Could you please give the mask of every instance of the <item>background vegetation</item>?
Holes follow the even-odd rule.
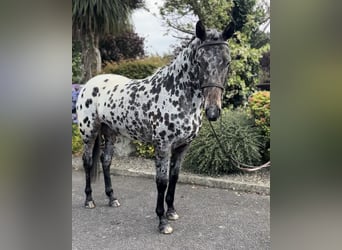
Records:
[[[144,0],[113,1],[91,0],[72,0],[72,21],[73,41],[79,43],[82,57],[82,61],[84,68],[84,73],[81,79],[85,82],[95,75],[101,72],[102,66],[102,62],[100,48],[99,49],[101,39],[110,35],[117,35],[123,32],[132,30],[131,18],[130,17],[133,10],[144,6]]]
[[[121,33],[117,35],[108,35],[101,39],[99,46],[102,60],[102,64],[117,62],[127,59],[135,59],[144,57],[145,53],[144,48],[144,38],[139,37],[137,33],[131,31],[127,31]]]
[[[78,126],[77,124],[72,124],[72,153],[74,154],[78,154],[82,152],[83,145],[83,141],[82,141]]]
[[[262,150],[263,159],[266,161],[270,160],[270,131],[271,133],[270,124],[270,91],[259,91],[252,94],[249,99],[249,103],[247,112],[249,113],[254,120],[254,125],[260,128],[260,129],[264,146]]]
[[[233,38],[228,41],[231,51],[232,61],[230,67],[230,75],[225,86],[226,90],[223,101],[224,108],[230,106],[236,108],[242,105],[247,105],[248,97],[256,90],[256,86],[260,80],[260,59],[263,53],[270,50],[269,44],[270,40],[270,34],[260,29],[260,26],[268,24],[270,19],[270,10],[267,2],[254,0],[236,0],[228,1],[206,0],[199,1],[187,0],[166,0],[160,12],[165,23],[169,28],[170,33],[179,38],[184,44],[194,33],[194,25],[199,18],[209,28],[215,28],[222,31],[230,21],[234,22],[236,28],[236,32]]]
[[[262,157],[260,151],[263,145],[260,139],[261,136],[259,130],[254,126],[254,122],[245,112],[237,110],[233,111],[225,109],[222,113],[220,121],[211,123],[219,137],[221,143],[228,155],[226,155],[222,151],[213,134],[209,125],[209,123],[205,118],[199,134],[192,143],[186,156],[183,164],[183,168],[196,173],[212,175],[226,174],[239,171],[229,157],[230,154],[232,156],[237,160],[246,164],[252,165],[260,163]]]
[[[119,63],[115,63],[107,64],[103,70],[104,74],[105,73],[119,74],[133,79],[141,79],[146,77],[154,73],[158,68],[163,66],[167,64],[170,60],[170,58],[168,57],[163,57],[153,56],[155,57],[150,57],[138,60],[131,60],[123,61]]]

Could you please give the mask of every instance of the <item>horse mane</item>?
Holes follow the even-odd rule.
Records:
[[[194,34],[187,42],[181,45],[181,46],[174,49],[175,54],[174,56],[166,66],[168,66],[172,64],[183,51],[184,49],[188,48],[191,43],[196,39],[196,37]]]
[[[178,57],[184,50],[184,49],[188,48],[193,41],[197,38],[196,35],[192,35],[192,36],[187,42],[182,44],[181,46],[174,49],[175,54],[170,62],[163,66],[156,69],[153,74],[154,75],[164,68],[167,67],[168,67],[176,61]],[[219,39],[219,35],[221,35],[214,29],[207,29],[207,38],[215,40]]]
[[[188,48],[191,43],[197,38],[195,35],[192,35],[188,42],[184,43],[179,47],[175,48],[175,54],[171,61],[165,66],[167,66],[171,65],[176,59],[183,51],[184,49]],[[207,29],[207,39],[218,40],[220,35],[220,33],[215,29]]]

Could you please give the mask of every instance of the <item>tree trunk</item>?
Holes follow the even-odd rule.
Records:
[[[99,42],[100,38],[99,35],[95,35],[94,51],[96,60],[96,72],[98,75],[101,71],[102,69],[101,65],[102,67],[101,54],[99,48]]]
[[[84,36],[83,36],[81,40],[82,48],[82,57],[84,68],[84,76],[82,80],[84,84],[86,82],[93,76],[92,73],[92,67],[91,44],[91,39],[88,38],[90,37],[86,35]]]
[[[95,72],[95,75],[100,73],[101,71],[101,56],[99,48],[99,40],[100,38],[98,34],[95,34],[93,30],[90,29],[86,32],[84,32],[82,38],[81,36],[82,52],[82,56],[84,68],[84,72],[85,72],[83,80],[84,84],[86,82],[93,77]],[[89,19],[89,23],[90,23],[89,27],[91,27],[91,19]]]
[[[101,60],[101,56],[99,48],[99,36],[94,34],[93,32],[89,32],[89,35],[85,35],[82,40],[82,50],[83,62],[85,73],[83,80],[83,82],[87,82],[90,79],[95,75],[100,73],[102,69]]]

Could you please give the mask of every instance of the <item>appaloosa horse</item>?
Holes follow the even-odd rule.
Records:
[[[159,218],[159,232],[169,235],[173,230],[167,220],[175,220],[179,218],[174,207],[174,195],[180,167],[183,157],[190,143],[197,135],[201,125],[203,106],[207,118],[212,121],[216,120],[220,115],[222,94],[227,77],[229,64],[231,59],[228,45],[226,41],[234,34],[234,26],[231,22],[221,33],[216,30],[207,30],[199,20],[196,25],[196,34],[189,43],[176,57],[169,65],[161,68],[154,74],[144,79],[136,80],[117,75],[106,74],[97,76],[89,80],[83,88],[78,98],[76,106],[80,131],[84,144],[83,162],[86,176],[86,185],[85,190],[86,196],[85,207],[94,209],[95,205],[92,197],[91,180],[96,163],[96,155],[99,155],[99,145],[102,135],[105,141],[103,153],[100,158],[102,163],[106,194],[109,198],[109,206],[120,206],[114,195],[111,183],[110,168],[113,152],[113,143],[117,135],[121,135],[147,143],[152,143],[155,148],[156,180],[158,194],[157,199],[156,212]],[[168,208],[166,214],[164,208],[164,201],[166,188],[166,202]]]

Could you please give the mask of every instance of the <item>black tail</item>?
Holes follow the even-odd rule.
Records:
[[[93,157],[92,155],[93,164],[92,166],[90,176],[91,174],[91,182],[94,183],[98,180],[99,176],[100,155],[101,135],[100,131],[95,141],[93,149]]]

